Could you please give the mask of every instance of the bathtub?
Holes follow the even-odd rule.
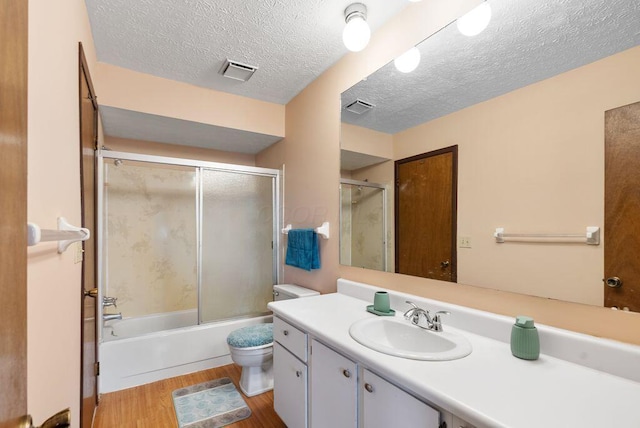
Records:
[[[243,327],[260,323],[272,322],[272,315],[195,325],[197,313],[193,310],[128,319],[120,321],[108,321],[105,326],[98,352],[100,364],[99,393],[108,393],[164,379],[232,363],[226,342],[226,338],[231,331]]]

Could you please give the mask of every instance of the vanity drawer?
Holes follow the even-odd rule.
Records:
[[[274,317],[274,329],[273,331],[274,339],[303,362],[307,362],[307,334],[283,320],[277,317]]]

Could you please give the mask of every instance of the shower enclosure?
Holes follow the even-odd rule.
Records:
[[[340,218],[341,231],[340,242],[340,264],[385,271],[388,267],[387,228],[387,202],[386,189],[384,185],[363,181],[344,179],[340,180],[340,197],[341,201]]]
[[[101,318],[114,320],[102,322],[101,341],[110,341],[170,329],[267,315],[267,303],[272,300],[272,286],[277,282],[279,209],[279,171],[268,169],[101,150],[98,158],[99,190],[99,244],[101,251],[99,258]]]

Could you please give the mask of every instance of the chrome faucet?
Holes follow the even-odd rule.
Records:
[[[111,297],[103,296],[102,303],[103,307],[112,306],[114,306],[116,309],[117,307],[117,297]]]
[[[412,307],[404,313],[404,318],[408,320],[413,324],[421,328],[438,332],[443,331],[441,320],[441,315],[449,315],[450,313],[446,311],[439,311],[434,314],[432,318],[429,311],[418,307],[414,302],[406,300],[406,303],[411,305]],[[425,323],[421,323],[422,319],[424,319]]]
[[[122,319],[122,315],[121,313],[109,314],[103,313],[103,320],[106,321],[116,320],[120,320]]]

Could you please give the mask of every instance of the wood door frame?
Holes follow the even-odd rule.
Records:
[[[0,9],[0,151],[2,155],[2,166],[0,170],[0,212],[2,216],[2,226],[0,230],[0,241],[2,245],[2,256],[0,260],[0,291],[2,298],[0,305],[0,353],[3,357],[0,366],[0,428],[16,427],[23,416],[27,414],[27,249],[27,193],[28,107],[28,3],[24,0],[6,0]]]
[[[81,213],[85,212],[86,203],[83,189],[84,165],[82,122],[82,90],[84,81],[88,87],[91,101],[94,109],[93,118],[93,126],[94,148],[97,148],[98,130],[98,105],[83,47],[82,42],[78,42],[78,55],[79,72],[78,76],[79,126],[79,139],[80,187]],[[85,298],[84,294],[85,286],[84,282],[85,274],[85,261],[82,265],[80,292],[80,306],[81,310],[80,325],[81,336],[80,337],[80,398],[80,424],[84,419],[84,364],[85,364],[83,351],[85,338],[84,325],[85,315]],[[96,321],[96,329],[94,336],[97,340],[97,327],[98,323],[97,316],[97,297],[93,316]],[[97,384],[98,382],[96,369],[95,389],[96,407],[98,403]],[[93,259],[94,269],[96,273],[95,283],[97,286],[97,260]],[[95,246],[97,241],[94,228],[91,242]],[[94,206],[94,225],[97,224],[96,211]],[[97,341],[96,339],[94,354],[97,360]],[[94,248],[93,255],[97,254],[97,248]],[[81,244],[86,246],[86,241]],[[95,176],[94,178],[94,189],[95,187]],[[83,223],[82,227],[86,227]]]
[[[457,203],[458,171],[458,145],[451,146],[431,151],[395,161],[394,166],[394,220],[395,272],[398,273],[399,259],[399,224],[398,220],[399,216],[399,194],[398,189],[399,181],[399,169],[402,164],[441,155],[448,153],[452,153],[452,208],[451,206],[452,216],[451,244],[452,252],[451,256],[452,278],[452,282],[457,282]]]

